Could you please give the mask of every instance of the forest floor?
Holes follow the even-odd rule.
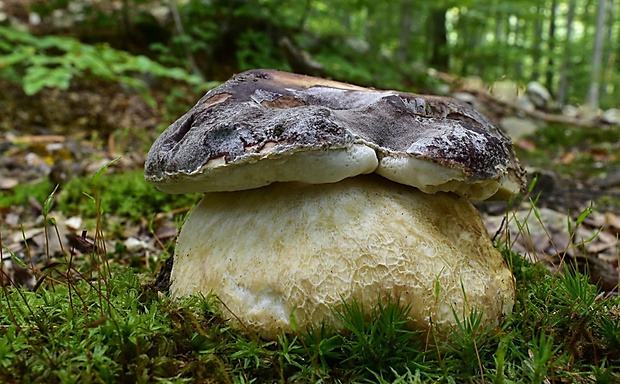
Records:
[[[149,146],[163,126],[178,111],[163,111],[151,108],[134,95],[115,88],[108,87],[102,90],[81,89],[68,92],[45,91],[33,99],[15,97],[12,104],[4,104],[5,113],[0,114],[0,194],[4,200],[16,195],[22,186],[46,185],[46,191],[27,190],[28,194],[20,205],[0,206],[0,235],[3,259],[8,257],[7,250],[35,265],[43,263],[49,255],[56,256],[70,252],[78,256],[89,251],[82,238],[85,229],[87,240],[95,231],[94,224],[78,209],[67,209],[61,204],[53,205],[49,216],[55,219],[55,228],[49,227],[46,234],[44,223],[45,198],[57,183],[63,190],[72,178],[90,178],[99,168],[116,158],[120,158],[108,167],[108,174],[140,174]],[[602,135],[610,138],[608,145],[602,147],[599,138],[594,148],[583,148],[585,139],[570,143],[562,142],[562,136],[543,143],[535,137],[521,140],[515,144],[531,178],[537,174],[537,182],[530,194],[521,203],[514,203],[508,211],[505,203],[476,203],[492,236],[505,236],[509,231],[513,249],[552,266],[567,257],[590,269],[593,282],[600,282],[601,289],[612,292],[618,284],[618,274],[620,219],[620,153],[615,132]],[[154,271],[177,235],[179,218],[189,210],[188,200],[179,200],[179,204],[164,212],[145,211],[149,207],[135,206],[132,220],[121,217],[121,212],[105,212],[104,230],[108,252],[116,250],[125,255],[116,261]],[[192,96],[188,95],[179,105],[192,106]],[[584,138],[590,135],[585,128],[576,128]],[[153,187],[146,194],[160,194]],[[508,218],[508,230],[499,231],[507,225],[504,218]],[[91,204],[86,200],[80,204]]]

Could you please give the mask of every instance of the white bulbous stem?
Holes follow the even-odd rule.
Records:
[[[329,184],[280,183],[261,188],[237,192],[208,193],[192,211],[179,236],[171,279],[171,294],[177,297],[213,291],[248,329],[266,338],[275,338],[279,332],[291,332],[291,314],[300,329],[326,321],[338,327],[333,310],[341,307],[343,301],[360,303],[368,314],[379,299],[397,298],[411,306],[411,327],[425,330],[433,323],[439,336],[455,323],[454,314],[464,316],[474,309],[482,311],[484,324],[499,324],[501,318],[512,310],[515,296],[513,277],[499,253],[493,246],[478,212],[467,200],[447,193],[425,194],[414,188],[394,183],[376,175],[364,175]]]

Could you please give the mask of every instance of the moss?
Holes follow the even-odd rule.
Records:
[[[50,181],[46,179],[30,184],[20,184],[11,190],[9,191],[3,191],[0,195],[0,209],[16,206],[26,206],[31,198],[41,203],[45,200],[48,195],[53,191],[54,187]]]
[[[180,207],[193,206],[200,197],[200,194],[176,195],[170,195],[159,191],[153,186],[144,180],[142,171],[135,171],[130,173],[102,175],[96,184],[97,197],[101,200],[101,212],[105,215],[119,216],[138,223],[144,216],[148,217],[161,212],[168,212]],[[94,187],[90,177],[72,179],[66,184],[61,186],[62,190],[58,197],[58,208],[67,215],[79,215],[83,217],[94,217],[98,214],[94,199],[85,199],[85,196],[94,197]]]

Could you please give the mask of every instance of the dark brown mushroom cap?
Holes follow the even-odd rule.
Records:
[[[502,197],[519,191],[523,185],[523,170],[516,158],[509,138],[485,117],[470,106],[453,99],[392,91],[380,91],[322,79],[271,70],[253,70],[237,75],[219,87],[211,90],[187,113],[165,130],[149,151],[145,166],[146,179],[165,192],[174,193],[226,191],[256,188],[275,182],[294,181],[313,183],[330,183],[361,174],[375,172],[391,180],[416,187],[425,192],[451,191],[475,200],[485,199],[494,195]]]

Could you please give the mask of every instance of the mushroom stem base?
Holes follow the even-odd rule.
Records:
[[[339,329],[333,310],[341,309],[343,303],[357,301],[368,314],[377,301],[397,298],[410,306],[411,328],[428,329],[433,323],[440,338],[455,322],[454,313],[463,318],[475,309],[481,311],[483,325],[495,325],[512,310],[515,294],[513,277],[498,251],[493,247],[479,214],[467,200],[447,193],[425,194],[416,189],[395,183],[375,175],[364,175],[331,184],[314,185],[298,183],[283,183],[241,192],[208,193],[193,210],[179,235],[171,278],[171,294],[176,297],[214,292],[249,330],[271,340],[281,332],[292,332],[291,316],[300,329],[326,321]]]

